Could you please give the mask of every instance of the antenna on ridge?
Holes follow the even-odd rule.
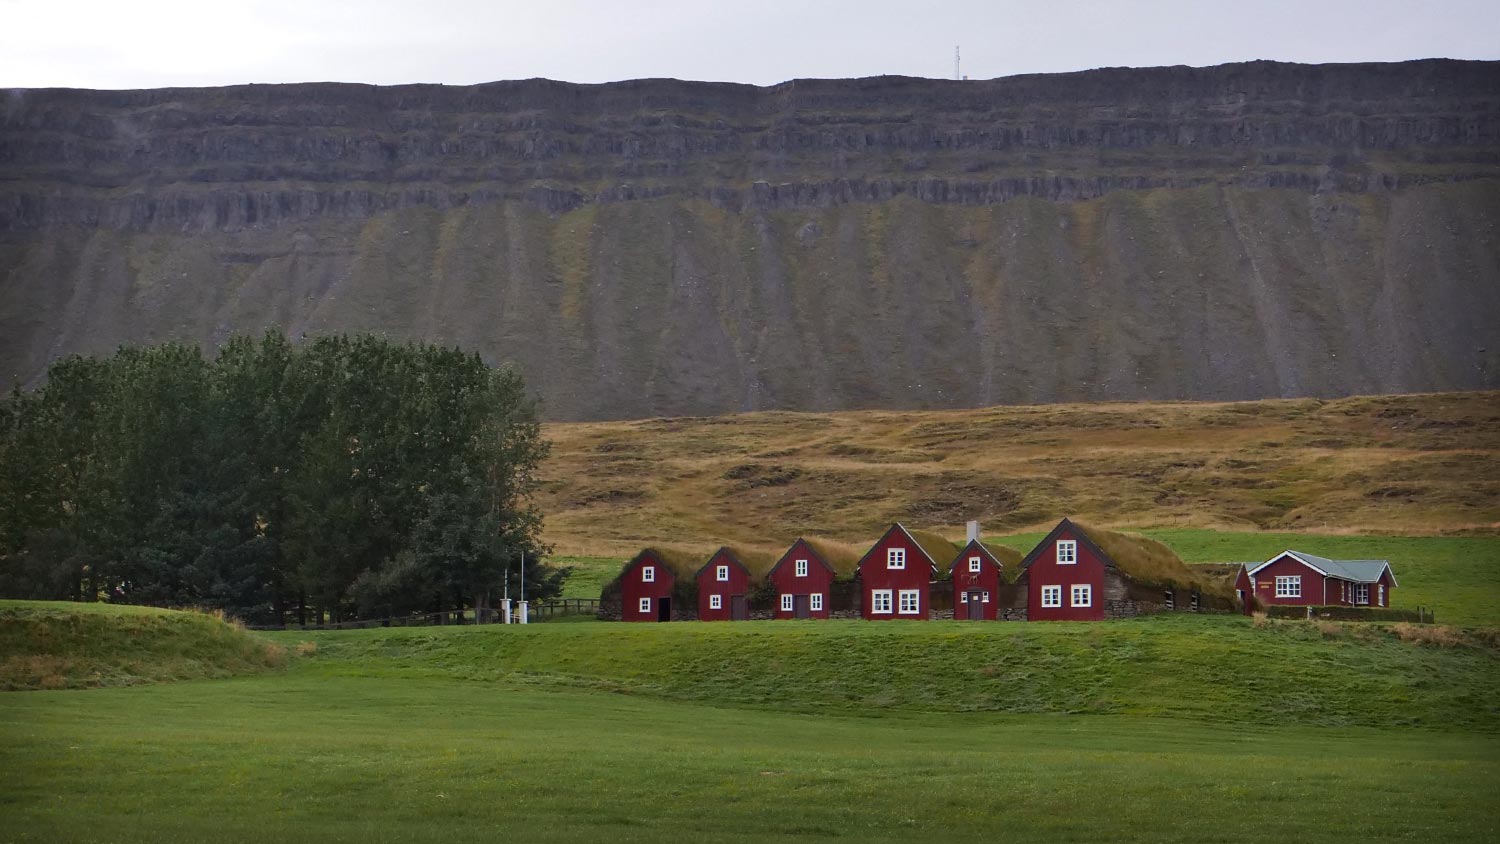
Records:
[[[956,45],[954,52],[954,80],[962,80],[960,70],[960,47]]]

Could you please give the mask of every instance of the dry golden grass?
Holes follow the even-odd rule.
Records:
[[[546,425],[554,455],[545,467],[541,504],[547,516],[546,536],[559,554],[628,557],[645,546],[679,547],[705,558],[722,543],[779,555],[798,535],[822,536],[856,549],[856,559],[893,520],[948,537],[961,536],[965,520],[978,518],[988,534],[1050,528],[1064,514],[1106,526],[1419,534],[1500,529],[1500,392],[1221,403],[1121,403],[1003,407],[961,411],[767,412],[721,417]]]

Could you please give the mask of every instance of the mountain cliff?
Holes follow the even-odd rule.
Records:
[[[31,384],[58,356],[174,337],[212,345],[232,333],[279,327],[294,335],[361,329],[461,345],[523,369],[554,419],[600,419],[764,409],[927,408],[1074,400],[1272,397],[1500,387],[1500,63],[1434,60],[1384,65],[1238,64],[1207,68],[1114,69],[964,82],[899,78],[795,81],[768,87],[655,79],[587,86],[532,79],[467,87],[311,84],[133,91],[9,90],[0,109],[0,376]]]

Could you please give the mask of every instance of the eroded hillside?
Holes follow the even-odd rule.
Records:
[[[650,80],[588,86],[534,80],[467,87],[304,85],[138,91],[12,90],[0,112],[0,377],[31,383],[60,355],[177,337],[213,345],[232,333],[277,326],[294,335],[362,329],[457,344],[521,366],[555,419],[608,419],[772,409],[941,408],[1105,399],[1222,399],[1495,388],[1500,376],[1500,63],[1426,61],[1386,65],[1291,65],[1263,62],[1207,68],[1120,69],[966,82],[909,79],[801,80],[770,87]]]

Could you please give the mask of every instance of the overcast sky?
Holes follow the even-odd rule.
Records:
[[[1429,57],[1500,59],[1500,4],[1493,0],[1045,0],[833,0],[754,0],[747,2],[592,0],[374,0],[348,3],[318,0],[0,0],[0,87],[123,88],[328,80],[385,84],[428,82],[463,84],[538,76],[586,83],[655,76],[772,84],[794,78],[880,75],[952,77],[954,46],[962,45],[963,73],[973,78],[1115,66],[1202,65],[1257,59],[1315,62],[1392,61]]]

